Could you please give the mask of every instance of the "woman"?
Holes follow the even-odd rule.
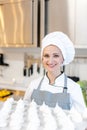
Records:
[[[46,72],[45,76],[39,78],[33,81],[28,88],[25,94],[24,99],[30,101],[34,100],[38,105],[42,105],[44,103],[50,107],[54,107],[58,104],[61,108],[69,110],[69,109],[73,108],[73,107],[79,111],[84,111],[82,110],[86,107],[84,101],[81,89],[79,85],[75,82],[67,77],[64,73],[61,73],[61,67],[66,65],[70,63],[73,59],[75,54],[75,50],[71,41],[68,37],[68,36],[61,32],[54,32],[45,36],[42,41],[41,56],[42,63],[46,71]]]

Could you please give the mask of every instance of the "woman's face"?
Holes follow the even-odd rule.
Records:
[[[61,69],[60,68],[60,67],[63,62],[63,56],[61,51],[57,46],[51,45],[49,46],[47,46],[43,51],[42,58],[42,62],[45,69],[49,72],[55,72]]]

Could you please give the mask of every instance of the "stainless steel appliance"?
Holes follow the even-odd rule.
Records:
[[[0,47],[31,47],[31,46],[35,47],[40,46],[40,40],[44,35],[44,27],[45,23],[44,16],[45,18],[44,10],[45,12],[44,5],[45,0],[2,0],[4,1],[0,1]]]

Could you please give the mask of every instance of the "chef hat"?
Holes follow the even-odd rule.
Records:
[[[54,45],[58,47],[61,51],[64,59],[63,65],[69,64],[73,59],[75,54],[75,50],[72,42],[67,35],[61,32],[53,32],[45,36],[42,40],[41,56],[42,58],[44,48],[50,45]]]

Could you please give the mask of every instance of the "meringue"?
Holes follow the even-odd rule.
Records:
[[[69,112],[69,115],[68,116],[73,122],[78,123],[82,122],[82,120],[83,120],[81,115],[76,109],[72,108]]]

